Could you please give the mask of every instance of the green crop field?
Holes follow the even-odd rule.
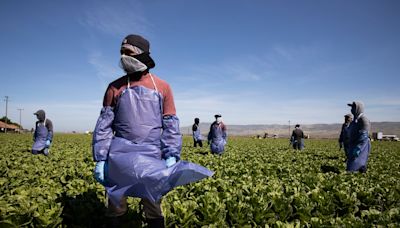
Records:
[[[221,157],[208,154],[209,148],[192,148],[191,138],[187,137],[183,141],[182,159],[197,163],[207,167],[215,172],[215,176],[196,183],[176,188],[163,198],[163,209],[168,227],[377,227],[400,227],[400,142],[373,142],[367,174],[346,173],[343,151],[339,151],[336,140],[306,140],[306,147],[304,151],[296,152],[289,148],[287,139],[271,139],[263,140],[247,138],[230,138],[225,153]],[[33,155],[29,152],[32,141],[32,135],[1,134],[0,139],[0,227],[100,227],[104,222],[104,188],[93,179],[92,172],[94,165],[91,153],[91,135],[68,135],[56,134],[50,156]],[[145,221],[139,206],[138,199],[130,198],[128,215],[135,220],[130,226],[145,226]]]

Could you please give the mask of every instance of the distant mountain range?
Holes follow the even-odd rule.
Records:
[[[276,135],[279,137],[288,137],[289,133],[289,126],[287,125],[272,124],[264,125],[228,125],[227,123],[228,135],[247,136],[254,136],[259,135],[263,136],[267,132],[269,136]],[[342,124],[336,123],[338,124],[309,124],[301,125],[301,129],[308,135],[312,138],[337,138],[340,133],[341,128]],[[370,134],[373,132],[383,132],[383,134],[394,134],[400,137],[400,122],[371,122],[371,130]],[[209,129],[211,123],[201,123],[200,127],[202,135],[207,136]],[[181,128],[181,132],[186,135],[192,135],[191,126],[185,126]],[[295,126],[290,126],[290,134],[294,127]]]

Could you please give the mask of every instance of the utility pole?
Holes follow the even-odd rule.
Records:
[[[291,137],[290,132],[290,120],[288,121],[289,125],[289,139]]]
[[[9,97],[7,96],[5,96],[6,107],[5,120],[5,125],[6,123],[5,129],[5,133],[7,133],[7,127],[8,113],[8,105]]]
[[[20,134],[23,128],[22,127],[21,114],[22,110],[25,110],[21,108],[16,109],[19,111],[19,118],[20,132]]]

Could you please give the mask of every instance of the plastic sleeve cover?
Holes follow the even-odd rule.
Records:
[[[161,144],[162,158],[165,159],[172,156],[176,158],[178,162],[180,160],[180,156],[182,145],[182,136],[179,129],[179,120],[177,116],[173,115],[167,115],[169,116],[164,116],[162,121],[163,131],[161,137]]]
[[[52,142],[53,136],[53,131],[48,131],[47,137],[47,141],[48,139],[51,143]]]
[[[107,160],[109,148],[113,137],[113,133],[112,126],[114,118],[114,113],[112,107],[108,106],[102,108],[100,115],[97,121],[95,129],[93,133],[92,149],[93,157],[94,161],[103,161]]]
[[[363,145],[367,142],[369,138],[368,137],[368,131],[363,131],[363,130],[359,132],[359,135],[357,141],[357,147],[361,149]]]
[[[225,130],[224,130],[222,134],[223,139],[226,141],[227,141],[227,134]]]

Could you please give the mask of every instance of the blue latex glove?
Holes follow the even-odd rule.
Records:
[[[50,147],[51,143],[50,140],[46,140],[46,144],[45,142],[46,146],[46,147]]]
[[[165,161],[167,167],[170,167],[176,163],[176,158],[174,157],[168,157]]]
[[[99,161],[98,163],[97,161],[94,171],[94,176],[95,178],[100,184],[105,185],[106,183],[107,178],[108,174],[108,167],[106,161]]]

